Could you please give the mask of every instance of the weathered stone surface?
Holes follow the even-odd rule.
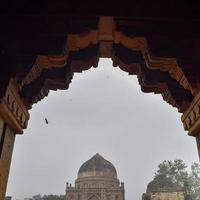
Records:
[[[14,80],[10,80],[9,85],[5,93],[4,97],[0,99],[0,114],[6,122],[7,123],[9,124],[16,133],[22,133],[23,131],[27,126],[28,121],[29,117],[29,114],[26,107],[23,102],[19,94],[18,95],[17,87]]]
[[[189,133],[189,135],[196,136],[198,135],[200,128],[200,91],[195,97],[188,108],[183,114],[181,118],[184,125],[184,129],[188,131]]]
[[[152,181],[148,184],[146,193],[142,195],[142,200],[184,200],[184,192],[183,188],[175,184],[168,178],[164,175],[161,175],[157,177]]]
[[[184,200],[184,196],[183,193],[179,192],[164,192],[160,193],[158,192],[156,193],[150,194],[150,195],[143,198],[143,200]]]
[[[154,178],[154,180],[149,183],[147,187],[147,193],[162,192],[173,192],[182,191],[183,189],[183,188],[179,186],[174,183],[168,178],[167,179],[165,175],[159,175],[158,177]]]
[[[73,187],[67,183],[66,194],[66,200],[86,200],[90,199],[95,200],[124,200],[124,184],[122,183],[120,184],[118,179],[117,178],[117,173],[115,168],[112,163],[111,163],[98,154],[97,154],[83,164],[80,168],[78,173],[78,177],[75,182],[75,187]]]
[[[97,175],[101,176],[105,175],[106,176],[115,177],[113,178],[117,177],[117,173],[115,167],[114,168],[113,164],[106,160],[101,156],[98,153],[89,160],[84,163],[83,164],[80,168],[78,173],[78,177],[89,176],[87,177]],[[96,175],[95,173],[96,171]]]
[[[9,126],[7,126],[5,132],[6,130],[4,140],[1,136],[1,139],[3,139],[3,143],[1,140],[2,146],[2,151],[0,155],[0,200],[4,200],[5,195],[6,191],[7,184],[10,167],[12,155],[15,138],[15,134]],[[2,124],[2,119],[1,122]]]
[[[4,122],[2,118],[1,117],[0,115],[0,142],[1,140],[3,130]]]
[[[200,134],[198,134],[196,138],[197,146],[198,154],[200,159]]]

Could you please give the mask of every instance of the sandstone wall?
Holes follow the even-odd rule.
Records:
[[[154,193],[150,195],[152,197],[149,199],[154,200],[184,200],[183,192],[161,192],[163,193],[159,192],[161,193]]]
[[[11,128],[8,126],[7,125],[5,129],[4,127],[4,123],[1,117],[0,120],[0,146],[1,144],[0,151],[0,200],[4,200],[7,184],[10,167],[12,155],[15,138],[15,135]]]

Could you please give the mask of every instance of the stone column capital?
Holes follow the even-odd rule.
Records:
[[[24,130],[27,126],[27,125],[29,118],[29,113],[22,100],[16,88],[15,87],[13,80],[11,79],[7,88],[5,94],[0,100],[0,114],[5,122],[13,129],[15,133],[23,133],[23,128]]]

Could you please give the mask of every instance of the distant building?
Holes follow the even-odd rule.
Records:
[[[104,159],[101,155],[97,154],[96,154],[89,160],[84,163],[80,168],[78,172],[78,176],[75,182],[75,187],[71,187],[73,186],[67,182],[66,191],[66,200],[124,200],[124,183],[120,183],[117,177],[117,173],[115,168],[112,163]]]
[[[146,193],[142,195],[142,200],[185,200],[184,193],[184,188],[179,186],[175,184],[168,178],[164,175],[159,175],[161,176],[156,177],[153,181],[148,184]]]
[[[6,195],[5,200],[12,200],[12,197],[11,196],[7,196]]]

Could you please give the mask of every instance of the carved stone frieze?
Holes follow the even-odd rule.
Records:
[[[5,96],[1,99],[0,100],[0,114],[5,121],[9,124],[16,133],[22,133],[23,131],[27,126],[27,125],[29,118],[29,114],[17,91],[15,87],[12,79],[11,79],[6,91]]]
[[[188,108],[184,113],[181,118],[182,121],[184,126],[184,129],[188,131],[189,133],[189,135],[195,136],[199,134],[200,126],[200,91],[195,97],[194,99]]]

